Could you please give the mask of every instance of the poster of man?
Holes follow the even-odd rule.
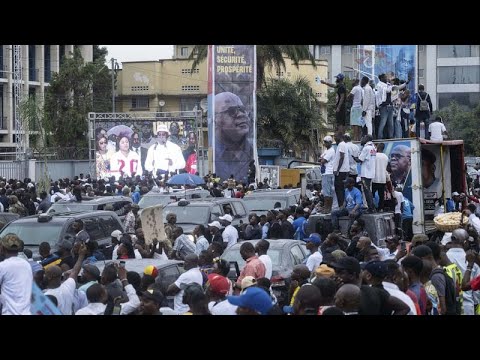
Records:
[[[280,181],[279,175],[280,173],[280,168],[279,166],[269,165],[260,165],[260,178],[265,184],[265,179],[267,179],[267,181],[266,181],[272,189],[275,189],[279,187]]]
[[[254,95],[256,77],[255,60],[255,47],[248,45],[217,45],[212,47],[213,54],[212,58],[214,91],[213,95],[213,121],[214,135],[213,139],[214,171],[221,179],[227,179],[232,173],[241,182],[247,182],[249,165],[256,155],[255,140],[255,93]]]
[[[182,119],[167,121],[160,121],[156,122],[139,120],[122,122],[96,122],[95,129],[95,149],[96,175],[97,179],[114,176],[116,180],[120,177],[142,176],[149,172],[156,176],[172,172],[184,171],[186,164],[184,152],[188,152],[189,157],[192,153],[190,133],[194,134],[193,121]],[[190,169],[196,169],[196,156],[190,156]],[[169,160],[164,161],[166,157],[159,153],[162,148],[169,148],[168,155]],[[147,162],[148,153],[152,154]],[[165,131],[157,131],[161,128]],[[156,159],[157,165],[153,164]]]

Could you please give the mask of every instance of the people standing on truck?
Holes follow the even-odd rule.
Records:
[[[411,241],[411,240],[413,236],[413,227],[412,229],[413,221],[413,211],[415,207],[411,201],[406,197],[405,196],[403,201],[402,220],[402,228],[404,237],[404,241]]]
[[[416,108],[415,115],[416,125],[415,127],[416,131],[416,135],[419,139],[420,135],[420,123],[423,121],[425,125],[425,139],[430,139],[429,133],[428,133],[427,129],[429,129],[429,119],[433,112],[433,108],[430,96],[429,94],[425,92],[425,88],[423,84],[418,84],[418,92],[416,96],[417,100],[416,101]],[[424,105],[425,101],[429,105],[427,106]]]
[[[372,180],[375,176],[376,156],[376,149],[372,142],[373,138],[369,135],[365,135],[364,140],[365,144],[358,158],[355,158],[356,161],[361,163],[361,173],[362,185],[368,207],[368,212],[371,213],[375,212],[371,187]]]
[[[343,133],[345,132],[346,118],[346,108],[345,104],[346,90],[345,84],[343,82],[345,76],[341,73],[335,76],[336,78],[336,83],[334,84],[329,83],[321,79],[321,83],[326,85],[337,89],[336,104],[335,110],[336,114],[336,126],[335,130]]]
[[[337,132],[334,136],[337,146],[333,162],[334,176],[335,176],[334,183],[335,191],[337,198],[338,204],[343,204],[344,200],[344,182],[348,175],[350,171],[349,154],[346,144],[343,140],[343,134]]]
[[[322,155],[320,161],[322,165],[321,171],[322,175],[322,192],[324,196],[324,209],[323,213],[327,214],[331,212],[333,201],[334,171],[333,163],[335,156],[335,151],[332,146],[333,140],[331,136],[324,136],[324,145],[326,148],[325,152]]]
[[[361,136],[361,132],[362,126],[359,122],[362,112],[362,103],[363,93],[362,88],[359,84],[359,79],[355,79],[352,84],[353,88],[348,96],[348,99],[352,99],[352,105],[350,111],[350,124],[353,130],[353,137],[355,141],[359,141]]]
[[[362,110],[366,112],[365,120],[365,124],[367,128],[368,135],[373,135],[373,129],[372,122],[375,115],[375,94],[372,88],[369,84],[369,78],[365,76],[361,80],[360,86],[361,86],[363,90],[363,97]]]
[[[375,159],[375,176],[372,182],[372,196],[375,196],[375,193],[378,191],[379,200],[378,205],[378,210],[383,213],[384,206],[385,192],[387,169],[388,163],[389,161],[388,156],[383,153],[384,147],[385,147],[384,143],[377,144],[377,151]]]
[[[357,180],[358,172],[357,167],[357,163],[354,159],[354,157],[358,157],[360,153],[360,150],[358,146],[351,141],[351,137],[348,133],[344,135],[344,141],[346,145],[348,152],[348,160],[350,168],[349,173],[349,177],[353,178],[356,184]]]
[[[396,200],[395,203],[394,215],[395,227],[398,229],[402,229],[402,219],[403,201],[404,199],[402,191],[403,189],[401,185],[397,185],[395,188],[393,195]]]
[[[349,228],[355,220],[362,215],[363,209],[363,201],[361,193],[358,189],[354,187],[354,180],[348,177],[345,181],[345,201],[341,206],[339,210],[333,211],[331,214],[333,230],[335,231],[339,231],[339,222],[338,218],[341,216],[350,216],[350,221]]]
[[[430,139],[431,141],[435,141],[442,142],[444,139],[444,135],[448,135],[447,131],[444,124],[443,124],[441,116],[437,116],[434,120],[429,126],[428,131],[430,134]]]

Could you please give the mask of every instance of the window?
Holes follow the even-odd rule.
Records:
[[[59,48],[59,54],[60,68],[63,64],[66,53],[66,50],[65,45],[60,45]]]
[[[480,83],[480,66],[449,66],[447,67],[438,67],[438,84],[476,84]]]
[[[134,109],[148,109],[149,107],[149,98],[147,97],[133,97],[132,100],[132,104],[131,108]]]
[[[221,210],[219,205],[214,205],[211,210],[210,219],[209,221],[210,223],[214,221],[218,220],[219,217],[223,215],[222,210]]]
[[[346,54],[351,54],[352,52],[352,50],[353,46],[349,45],[345,45],[341,47],[343,47],[343,53]]]
[[[188,57],[189,55],[188,47],[181,47],[181,51],[180,53],[181,57]]]
[[[237,214],[242,216],[246,216],[247,215],[243,205],[239,202],[233,202],[233,206],[236,213]]]
[[[441,109],[445,107],[448,107],[451,101],[455,101],[461,105],[466,110],[475,108],[480,102],[480,93],[476,92],[477,93],[438,93],[438,109]]]
[[[424,78],[424,69],[419,69],[418,72],[418,77],[420,78]]]
[[[131,89],[132,92],[143,91],[147,91],[149,90],[149,86],[132,86]]]
[[[346,77],[350,79],[351,79],[351,80],[356,78],[355,76],[355,72],[353,71],[345,71],[344,73],[345,77]]]
[[[330,45],[326,45],[328,46],[320,46],[320,54],[323,55],[327,55],[331,53],[331,49]]]
[[[294,265],[301,264],[304,258],[304,255],[302,251],[298,245],[291,247],[290,253],[293,260]]]
[[[38,81],[36,69],[36,46],[34,45],[29,45],[28,47],[29,55],[29,59],[28,63],[29,69],[29,81]]]
[[[180,101],[180,111],[192,111],[197,104],[198,104],[200,100],[195,98],[181,98]]]
[[[183,92],[188,92],[199,91],[199,85],[182,85],[181,89],[182,89]]]
[[[438,45],[437,50],[437,58],[447,58],[468,57],[476,57],[480,56],[480,45]]]
[[[284,72],[282,71],[276,71],[276,76],[279,77],[284,77]]]
[[[4,68],[4,58],[3,45],[0,45],[0,78],[6,78],[6,73],[3,71],[7,70]]]
[[[99,216],[99,222],[103,230],[106,237],[110,237],[112,232],[115,230],[119,230],[123,231],[119,223],[112,216],[108,215],[101,215],[103,216]]]
[[[418,51],[420,52],[424,52],[425,50],[425,45],[418,45]]]
[[[96,241],[100,239],[105,236],[104,235],[102,229],[101,229],[97,219],[95,218],[85,218],[87,219],[82,219],[84,223],[84,227],[85,231],[89,234],[90,238],[90,240],[94,240]]]
[[[197,68],[193,69],[193,70],[189,68],[185,68],[181,70],[181,73],[184,74],[197,74],[199,73],[199,69]]]

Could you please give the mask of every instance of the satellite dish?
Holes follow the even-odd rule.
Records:
[[[207,98],[203,98],[200,102],[200,106],[203,111],[206,111],[208,106],[208,100]]]
[[[165,105],[165,101],[164,100],[160,100],[159,102],[159,106],[162,107]]]

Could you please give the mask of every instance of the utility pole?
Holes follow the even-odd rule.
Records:
[[[115,113],[115,90],[116,86],[115,86],[117,70],[119,69],[119,66],[116,59],[112,58],[111,59],[112,80],[112,113]]]

